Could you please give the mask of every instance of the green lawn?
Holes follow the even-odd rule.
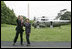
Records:
[[[30,41],[71,41],[71,24],[67,25],[61,26],[61,28],[57,27],[52,28],[46,27],[47,28],[42,28],[36,29],[38,28],[34,29],[32,26],[31,29]],[[13,41],[14,38],[16,33],[15,28],[16,26],[4,24],[1,24],[1,41]],[[23,41],[26,41],[25,32],[23,34]],[[20,36],[19,36],[17,41],[20,41]]]

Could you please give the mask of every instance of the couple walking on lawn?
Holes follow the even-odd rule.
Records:
[[[23,16],[18,16],[17,21],[16,19],[17,24],[16,31],[16,35],[13,42],[15,42],[13,44],[14,46],[18,38],[19,33],[20,35],[21,41],[21,45],[23,45],[23,34],[24,30],[23,29],[23,25],[25,28],[25,32],[26,36],[27,46],[30,46],[30,42],[29,38],[31,31],[31,25],[29,21],[29,19],[24,20],[26,21],[23,20]]]

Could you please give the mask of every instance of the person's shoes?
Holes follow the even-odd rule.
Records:
[[[27,44],[27,46],[32,46],[29,44]]]
[[[13,46],[15,46],[15,43],[13,43]]]

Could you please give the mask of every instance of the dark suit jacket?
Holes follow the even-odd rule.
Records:
[[[24,23],[25,28],[25,32],[28,33],[32,32],[31,31],[31,24],[29,23]]]
[[[18,20],[16,20],[17,24],[16,31],[21,32],[25,31],[23,30],[23,26],[21,26],[21,20],[16,19]]]

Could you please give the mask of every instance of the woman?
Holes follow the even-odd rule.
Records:
[[[13,45],[15,45],[16,42],[18,38],[19,33],[20,35],[21,41],[21,45],[23,45],[23,30],[24,32],[23,27],[23,18],[24,17],[20,16],[20,20],[18,15],[17,23],[16,32],[16,36],[15,36]]]
[[[30,46],[30,42],[29,38],[31,31],[31,25],[28,18],[27,20],[26,18],[26,22],[24,23],[26,36],[27,44],[27,46]]]

